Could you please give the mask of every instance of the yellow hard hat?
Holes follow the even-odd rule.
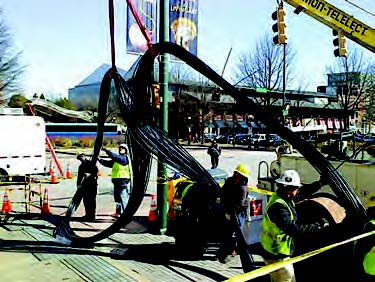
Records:
[[[77,153],[76,157],[78,160],[83,156],[85,156],[85,153],[80,151],[78,152]]]
[[[370,194],[367,199],[367,208],[370,208],[375,207],[375,193],[371,194]]]
[[[241,164],[238,165],[235,170],[237,172],[243,176],[248,178],[249,176],[249,171],[245,166],[245,165],[241,163]]]

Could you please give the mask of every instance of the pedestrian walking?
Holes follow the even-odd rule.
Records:
[[[248,183],[249,171],[243,164],[239,164],[234,171],[232,176],[227,178],[221,190],[220,202],[222,206],[224,214],[223,223],[223,230],[221,233],[222,237],[221,237],[219,250],[217,256],[218,260],[222,263],[226,263],[228,257],[236,248],[236,241],[233,236],[236,230],[236,225],[238,224],[236,216],[245,219],[246,214],[248,191]]]
[[[221,154],[221,149],[219,145],[218,144],[216,139],[213,139],[211,144],[208,149],[207,152],[210,156],[211,158],[211,169],[216,169],[219,163],[219,157]]]
[[[116,211],[112,216],[116,218],[120,217],[128,203],[130,190],[131,186],[131,177],[130,160],[127,154],[127,145],[123,143],[118,146],[118,154],[115,153],[105,148],[101,148],[111,160],[99,159],[99,163],[107,167],[113,168],[111,175],[114,188],[114,199],[116,206]]]
[[[82,196],[83,202],[85,209],[85,215],[82,219],[87,221],[91,221],[95,220],[96,210],[97,183],[98,173],[98,169],[96,165],[92,163],[90,159],[83,153],[79,153],[77,156],[77,160],[81,162],[78,168],[78,172],[76,184],[78,189],[82,189]]]
[[[288,259],[293,255],[294,249],[294,241],[296,237],[308,233],[315,232],[329,226],[328,220],[322,218],[310,224],[302,225],[298,224],[297,214],[295,207],[295,203],[307,198],[319,190],[325,183],[321,180],[308,184],[302,185],[300,181],[300,177],[297,171],[293,170],[285,170],[281,175],[279,179],[276,179],[277,189],[271,196],[266,207],[266,211],[262,220],[261,245],[264,251],[263,257],[266,265],[271,264]],[[292,282],[296,281],[293,264],[289,264],[269,274],[272,282]]]
[[[371,235],[356,241],[354,248],[354,255],[356,266],[355,265],[357,274],[355,276],[357,281],[366,282],[375,281],[375,235]],[[369,216],[369,220],[364,227],[363,233],[375,231],[375,194],[371,194],[368,198],[367,205],[367,211]]]

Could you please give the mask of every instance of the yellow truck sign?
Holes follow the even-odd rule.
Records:
[[[321,0],[283,0],[298,9],[302,9],[302,11],[319,21],[337,31],[341,31],[344,35],[369,50],[375,53],[375,30],[372,28],[332,5],[325,1]]]

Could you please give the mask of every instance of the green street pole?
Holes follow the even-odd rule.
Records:
[[[282,94],[283,92],[282,101],[282,109],[284,110],[285,105],[286,101],[285,90],[286,92],[286,44],[283,44],[283,79]],[[283,118],[282,116],[283,121],[283,125],[285,125],[286,115],[285,116],[282,112]]]
[[[158,176],[159,182],[157,186],[157,204],[159,224],[159,228],[160,234],[164,235],[167,229],[167,195],[168,183],[164,180],[167,173],[167,168],[163,159],[159,155],[158,170]],[[168,69],[169,59],[168,54],[161,54],[159,69],[160,94],[161,96],[161,121],[162,129],[166,132],[168,132],[168,82],[169,78],[168,73]],[[169,41],[169,0],[160,0],[160,17],[159,40],[160,42],[164,42]]]

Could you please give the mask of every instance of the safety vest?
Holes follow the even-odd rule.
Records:
[[[363,264],[364,269],[365,273],[369,274],[370,275],[375,276],[375,244],[370,251],[366,254],[365,253]],[[367,224],[371,224],[375,225],[375,219],[373,219]]]
[[[122,165],[116,162],[115,161],[112,167],[112,175],[111,175],[113,179],[116,178],[126,179],[130,179],[130,170],[129,165]]]
[[[291,255],[291,248],[292,238],[279,228],[278,228],[276,224],[271,221],[268,215],[268,212],[266,212],[262,220],[261,244],[265,250],[274,255],[278,255],[281,254],[289,256]],[[294,216],[292,211],[287,203],[275,193],[270,197],[270,199],[267,207],[267,211],[274,203],[279,203],[287,207],[290,212],[291,220],[294,220]]]

